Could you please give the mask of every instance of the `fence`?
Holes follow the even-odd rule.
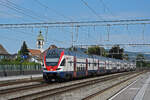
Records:
[[[42,73],[42,66],[40,65],[0,65],[0,77],[8,76],[23,75],[35,74],[39,74]]]

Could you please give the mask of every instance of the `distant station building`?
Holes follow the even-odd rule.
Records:
[[[10,57],[10,55],[2,45],[0,43],[0,60],[3,59],[11,58]]]

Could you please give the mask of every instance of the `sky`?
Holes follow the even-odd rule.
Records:
[[[75,21],[85,21],[106,20],[110,20],[131,19],[150,19],[150,12],[149,14],[150,5],[149,7],[150,1],[148,0],[0,0],[0,24],[10,24],[31,23],[52,22]],[[48,48],[52,43],[59,47],[70,47],[71,45],[72,37],[71,33],[74,32],[74,45],[81,44],[93,45],[100,44],[118,44],[127,43],[125,44],[132,43],[150,43],[149,36],[149,29],[150,25],[129,25],[127,26],[114,26],[108,27],[104,26],[88,27],[79,27],[77,32],[75,28],[68,27],[62,28],[64,27],[51,27],[47,29],[45,28],[8,28],[4,29],[0,27],[0,42],[8,52],[12,54],[17,53],[24,41],[26,41],[28,48],[32,49],[36,49],[36,39],[39,32],[41,30],[45,39],[44,49]],[[121,46],[127,51],[150,52],[150,47],[146,46],[145,47],[141,47]],[[94,13],[85,5],[83,1],[87,3],[89,7],[93,9],[95,13]],[[108,40],[108,30],[110,35]],[[109,46],[105,48],[110,48]]]

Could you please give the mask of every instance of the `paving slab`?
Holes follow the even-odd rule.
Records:
[[[109,99],[110,100],[150,100],[150,72],[149,72],[145,74],[141,77],[142,78],[136,80],[131,84],[120,91]]]

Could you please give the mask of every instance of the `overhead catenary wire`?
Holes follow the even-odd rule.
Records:
[[[97,46],[113,46],[118,45],[123,46],[127,45],[131,46],[135,45],[136,46],[141,46],[145,45],[146,46],[150,46],[150,43],[143,43],[145,44],[141,43],[140,44],[138,43],[124,43],[120,44],[101,44]],[[97,45],[92,45],[95,46]],[[88,45],[87,44],[87,46],[88,46]],[[91,46],[91,45],[90,44],[90,46]]]
[[[12,18],[16,18],[23,21],[28,21],[28,20],[23,18],[23,17],[16,14],[17,15],[13,14],[12,14],[8,12],[0,10],[0,12],[2,15],[2,17],[4,13],[4,16],[11,16]]]
[[[150,24],[150,22],[148,20],[144,22],[145,21],[140,22],[139,20],[136,21],[134,20],[129,23],[128,21],[130,20],[127,20],[128,23],[121,22],[124,20],[120,21],[118,24],[118,20],[116,23],[114,20],[114,23],[111,23],[113,21],[102,22],[100,21],[92,21],[94,22],[88,21],[87,23],[85,22],[63,22],[47,23],[29,23],[13,24],[0,24],[0,28],[32,28],[32,27],[36,28],[40,28],[44,27],[42,28],[49,27],[76,27],[76,25],[79,25],[81,27],[96,26],[108,26],[108,23],[109,22],[109,24],[109,25],[114,26],[129,25],[135,25],[146,24]],[[73,26],[69,26],[72,24],[74,24]]]
[[[107,8],[107,10],[111,15],[111,16],[115,17],[113,13],[112,12],[104,2],[103,0],[98,0],[100,4],[101,2],[103,6],[106,10]]]
[[[33,0],[41,6],[50,10],[49,13],[51,11],[60,16],[66,19],[70,19],[68,20],[73,21],[73,19],[69,17],[68,17],[61,13],[52,8],[51,8],[45,4],[38,0]]]
[[[31,18],[35,20],[44,21],[42,20],[37,18],[27,14],[17,9],[7,5],[3,4],[0,3],[0,5],[4,6],[10,9],[22,14]],[[1,2],[1,1],[0,0],[0,2]]]
[[[86,26],[94,26],[95,29],[95,26],[99,26],[100,24],[93,24],[92,22],[91,24],[85,23],[83,26],[87,27]],[[53,27],[53,25],[47,26],[46,25],[44,26],[44,25],[42,25],[37,27],[44,27],[48,29],[49,27]],[[120,21],[120,22],[118,20],[119,24],[116,24],[116,25],[123,25],[123,24],[120,24],[120,22],[124,22],[124,21]],[[66,23],[66,27],[70,26],[70,23]],[[73,27],[77,27],[77,25],[76,24],[78,24],[78,23],[75,23],[75,25],[73,25]],[[125,24],[130,25],[130,23],[125,23]],[[104,22],[104,23],[108,21],[101,21],[101,22]],[[108,25],[108,23],[102,25]],[[56,24],[59,24],[59,22],[58,23],[56,22],[56,24],[55,24],[57,26]],[[74,22],[72,20],[73,24],[74,24]],[[32,26],[32,28],[34,28],[34,26]],[[28,23],[25,23],[25,24],[28,24]],[[63,27],[63,26],[60,26],[60,27]],[[28,27],[25,27],[25,28],[28,28]],[[29,26],[30,29],[31,27]],[[62,23],[60,23],[61,25]],[[132,22],[131,24],[133,24]],[[77,33],[76,35],[78,35]],[[129,20],[127,21],[128,22]],[[69,25],[67,26],[67,25]],[[81,26],[82,27],[82,25]],[[117,22],[117,21],[116,21]],[[72,23],[71,24],[72,24]],[[79,23],[80,24],[80,23]],[[134,23],[135,24],[135,23]],[[141,24],[142,24],[142,23]],[[5,25],[4,25],[5,26]],[[12,25],[13,26],[13,25]],[[36,27],[36,26],[35,26]],[[54,26],[55,27],[55,26]],[[7,28],[7,27],[6,28]],[[76,28],[75,28],[76,29]],[[75,30],[76,31],[76,30]],[[61,41],[60,42],[61,42]]]
[[[71,20],[73,19],[71,19],[68,17],[67,17],[64,15],[60,13],[59,13],[55,10],[50,8],[43,3],[38,0],[33,0],[35,1],[40,5],[43,7],[51,10],[57,14],[67,19]],[[75,28],[76,27],[75,29],[76,33],[76,40],[73,40],[74,36],[73,38],[73,27],[72,29],[72,42],[77,42],[78,36],[78,26],[76,24]],[[74,27],[72,25],[70,26]],[[73,46],[73,43],[72,44]]]
[[[21,40],[14,38],[6,36],[2,36],[1,34],[0,38],[6,41],[6,40],[11,41],[9,40],[21,41],[23,40],[21,38]]]
[[[73,19],[64,15],[65,15],[55,10],[55,9],[53,9],[48,6],[42,2],[38,0],[33,0],[42,7],[50,10],[48,10],[50,12],[50,11],[53,12],[59,16],[60,16],[66,19],[68,19],[68,20],[73,21]],[[46,37],[45,37],[47,42],[47,37],[48,36],[46,31]],[[49,27],[46,27],[47,28],[47,31]],[[72,30],[73,31],[73,30]],[[72,34],[73,35],[73,34]],[[73,37],[73,36],[72,37]]]
[[[82,4],[83,2],[85,6],[86,5],[88,8],[88,10],[89,8],[91,12],[101,20],[105,20],[102,18],[103,17],[98,14],[97,13],[93,8],[89,6],[89,5],[85,0],[81,0]]]
[[[96,26],[108,26],[108,24],[112,26],[116,26],[127,25],[131,25],[146,24],[150,24],[150,19],[137,19],[135,20],[118,20],[102,21],[87,21],[71,22],[59,22],[43,23],[29,23],[13,24],[0,24],[0,28],[28,28],[37,27],[35,28],[44,27],[76,27],[76,25],[79,25],[81,27]],[[73,25],[73,26],[70,25],[74,24]]]
[[[7,30],[15,32],[19,34],[23,34],[29,37],[29,38],[34,37],[34,36],[35,35],[30,32],[26,32],[18,30],[8,29]],[[23,37],[20,39],[23,40],[25,38]],[[27,34],[28,33],[30,34]]]
[[[17,7],[18,8],[22,9],[22,10],[31,14],[39,18],[42,18],[42,20],[44,16],[44,19],[47,19],[48,22],[51,18],[50,18],[44,15],[43,16],[37,13],[37,12],[30,10],[32,9],[26,8],[25,8],[12,2],[13,1],[6,0],[7,2]]]
[[[0,1],[0,5],[4,6],[5,7],[9,8],[9,9],[21,14],[22,14],[31,18],[35,20],[41,21],[44,22],[47,20],[44,20],[36,16],[34,16],[30,14],[27,14],[30,12],[27,12],[21,8],[19,8],[15,5],[8,3],[9,2]]]

